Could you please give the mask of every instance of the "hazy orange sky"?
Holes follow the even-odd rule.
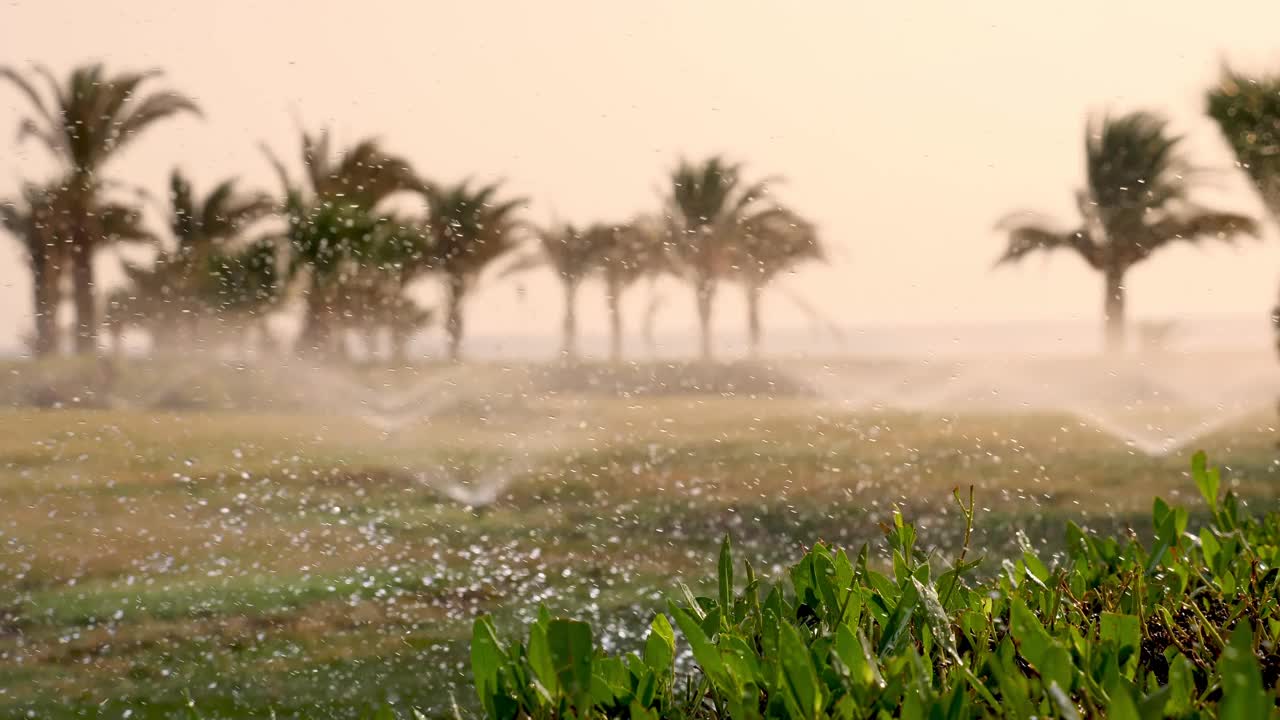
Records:
[[[1224,56],[1253,67],[1280,68],[1280,5],[1268,2],[1079,2],[1054,8],[1022,2],[906,3],[701,1],[601,2],[218,2],[9,0],[0,7],[0,63],[45,63],[62,76],[75,63],[101,58],[113,69],[163,66],[168,84],[197,98],[208,117],[166,122],[120,157],[109,172],[163,193],[169,168],[180,164],[203,189],[230,173],[265,188],[274,182],[256,144],[264,140],[297,162],[297,126],[331,126],[341,142],[376,134],[433,179],[504,178],[513,192],[531,197],[531,219],[618,220],[656,207],[664,173],[680,157],[727,152],[758,174],[782,173],[788,181],[778,195],[817,222],[832,250],[832,262],[781,281],[845,324],[1095,319],[1100,315],[1101,281],[1071,256],[1032,261],[1021,269],[990,270],[1002,242],[992,223],[1009,209],[1040,208],[1070,218],[1072,192],[1082,179],[1082,133],[1086,111],[1154,107],[1176,118],[1204,162],[1227,163],[1214,128],[1199,117],[1203,94]],[[1186,313],[1255,313],[1263,324],[1276,295],[1278,255],[1274,236],[1256,245],[1166,250],[1129,278],[1134,316],[1163,317]],[[470,330],[478,334],[557,332],[560,299],[549,277],[530,278],[522,301],[512,282],[487,282],[469,305]],[[0,87],[0,194],[12,194],[22,177],[42,177],[51,167],[38,146],[11,142],[24,104],[19,93]],[[0,346],[31,322],[27,281],[14,242],[0,248]],[[672,285],[662,326],[673,333],[693,325],[691,295]],[[779,294],[766,307],[766,322],[774,328],[804,325],[803,316]],[[742,325],[739,298],[729,287],[718,310],[718,326],[735,335]],[[603,329],[597,293],[583,296],[586,331]],[[1227,194],[1236,206],[1253,208],[1251,193]]]

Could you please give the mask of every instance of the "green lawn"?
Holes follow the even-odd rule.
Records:
[[[359,418],[364,410],[330,388],[288,392],[252,411],[206,407],[186,410],[108,408],[0,410],[0,717],[166,717],[191,697],[207,716],[287,716],[304,707],[312,717],[347,717],[386,699],[443,714],[453,701],[470,708],[465,641],[476,612],[493,612],[503,628],[526,620],[539,601],[592,621],[622,646],[633,641],[680,577],[703,573],[723,534],[731,534],[741,555],[769,572],[819,538],[851,545],[873,538],[896,504],[915,517],[925,542],[950,547],[958,530],[950,498],[953,487],[975,485],[980,512],[977,545],[996,556],[1016,546],[1018,530],[1031,542],[1053,544],[1066,516],[1100,530],[1128,524],[1145,533],[1152,494],[1193,504],[1186,449],[1153,459],[1074,417],[1055,415],[850,413],[808,398],[713,394],[531,393],[500,366],[467,371],[504,391],[454,399],[438,412],[389,432]],[[1242,420],[1198,441],[1251,501],[1273,503],[1280,492],[1271,417]],[[450,484],[473,489],[502,482],[494,505],[474,510],[450,500],[440,489]]]

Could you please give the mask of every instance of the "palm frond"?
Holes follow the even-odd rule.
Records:
[[[1243,236],[1258,238],[1261,233],[1261,227],[1255,218],[1239,213],[1218,211],[1197,207],[1181,208],[1177,215],[1166,218],[1148,228],[1147,238],[1140,244],[1140,253],[1143,258],[1160,247],[1176,241],[1197,242],[1203,239],[1212,239],[1230,243]]]
[[[1099,250],[1085,228],[1062,230],[1056,228],[1042,216],[1028,213],[1017,213],[1004,217],[997,225],[997,229],[1006,232],[1008,236],[1006,249],[996,261],[997,265],[1015,263],[1034,253],[1059,249],[1068,249],[1076,252],[1092,267],[1099,267],[1101,262]]]
[[[17,139],[20,143],[29,138],[35,138],[55,157],[61,159],[66,147],[62,137],[46,128],[42,127],[30,118],[25,118],[20,122],[17,134]]]
[[[144,224],[142,213],[136,208],[117,203],[106,203],[95,208],[96,223],[100,236],[119,242],[155,242],[157,238]]]
[[[497,272],[496,277],[500,279],[504,279],[537,269],[547,267],[552,264],[548,256],[539,252],[522,254]]]
[[[287,195],[294,193],[295,189],[285,165],[269,146],[264,143],[259,143],[259,149],[263,152],[281,184],[283,193]]]
[[[29,81],[11,67],[0,66],[0,78],[6,79],[22,93],[46,124],[52,126],[56,121],[37,90]]]
[[[825,260],[825,252],[814,225],[788,208],[776,206],[760,210],[744,218],[738,230],[738,236],[731,248],[734,266],[739,274],[754,276],[757,282],[767,282],[779,273],[789,271],[802,262]]]
[[[116,132],[118,137],[117,144],[125,144],[137,136],[142,130],[160,120],[183,113],[187,113],[200,117],[202,113],[198,105],[188,97],[173,91],[162,91],[145,98],[122,119],[118,123]]]
[[[1183,197],[1187,186],[1180,176],[1187,167],[1177,152],[1182,141],[1181,136],[1169,135],[1167,119],[1155,113],[1139,111],[1120,116],[1104,116],[1091,118],[1087,127],[1085,143],[1087,187],[1100,206],[1110,211],[1142,211],[1160,207],[1167,202]]]
[[[1245,172],[1261,195],[1268,209],[1273,215],[1280,216],[1280,75],[1249,75],[1224,66],[1217,86],[1209,90],[1206,99],[1206,113],[1217,124],[1222,135],[1234,153],[1239,165]]]

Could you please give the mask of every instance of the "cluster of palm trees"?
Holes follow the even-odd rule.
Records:
[[[1243,213],[1207,207],[1192,195],[1203,184],[1211,183],[1214,170],[1196,166],[1183,151],[1183,137],[1172,133],[1166,119],[1153,112],[1138,111],[1118,116],[1105,116],[1088,124],[1085,137],[1086,183],[1076,194],[1077,221],[1062,227],[1038,213],[1018,212],[1005,217],[998,226],[1008,232],[1008,243],[999,263],[1015,262],[1035,252],[1063,248],[1074,252],[1104,277],[1105,346],[1113,351],[1123,348],[1125,337],[1125,281],[1128,271],[1157,251],[1179,241],[1194,242],[1209,239],[1231,242],[1243,236],[1258,237],[1261,229],[1258,220]],[[1219,84],[1207,92],[1206,113],[1215,122],[1273,219],[1280,219],[1280,75],[1253,76],[1224,67]],[[1274,316],[1280,329],[1280,306]]]
[[[60,165],[52,181],[27,184],[19,197],[0,203],[0,224],[22,243],[32,274],[35,324],[31,347],[36,356],[57,352],[62,343],[58,314],[68,295],[75,314],[70,343],[77,354],[99,351],[99,328],[108,328],[118,349],[123,331],[139,327],[160,347],[184,347],[222,337],[268,349],[274,342],[265,320],[292,302],[302,307],[297,351],[344,354],[354,339],[369,354],[403,359],[410,338],[435,318],[409,291],[425,277],[440,278],[445,292],[444,327],[451,359],[461,355],[465,302],[483,271],[509,258],[499,277],[546,265],[559,277],[564,290],[563,355],[577,356],[577,294],[584,281],[598,280],[604,286],[614,359],[623,352],[622,296],[637,281],[668,275],[684,280],[695,295],[702,356],[712,356],[712,311],[720,286],[733,282],[745,291],[750,348],[760,346],[760,295],[777,275],[824,254],[814,225],[770,197],[771,178],[749,181],[742,166],[719,157],[680,163],[672,172],[662,206],[624,222],[538,226],[524,218],[525,199],[506,195],[501,184],[443,184],[423,178],[408,161],[369,139],[336,151],[327,133],[302,134],[299,178],[273,152],[265,150],[282,184],[278,194],[244,191],[231,179],[200,195],[178,170],[170,178],[168,233],[156,234],[143,222],[142,194],[109,173],[112,159],[151,127],[177,115],[200,113],[192,99],[171,90],[153,88],[158,71],[111,73],[98,63],[75,68],[63,82],[41,66],[26,74],[0,67],[0,76],[24,96],[31,111],[18,128],[20,138],[40,143]],[[1117,350],[1124,342],[1125,283],[1128,270],[1173,242],[1258,236],[1259,222],[1246,214],[1204,206],[1194,194],[1211,172],[1192,163],[1164,117],[1139,111],[1089,122],[1085,139],[1086,183],[1076,194],[1077,221],[1061,227],[1039,214],[1019,212],[1000,221],[1009,238],[1000,263],[1017,261],[1037,251],[1065,248],[1075,252],[1103,277],[1106,346]],[[1280,76],[1250,76],[1226,68],[1206,107],[1272,215],[1280,218]],[[157,248],[149,263],[123,262],[127,285],[101,298],[94,276],[94,258],[102,249],[122,243],[145,243]],[[402,213],[404,196],[420,201],[420,213]]]
[[[409,289],[425,277],[440,278],[445,291],[445,328],[450,359],[460,357],[466,300],[482,272],[505,257],[512,260],[501,276],[546,264],[559,276],[565,290],[564,355],[577,356],[576,297],[580,284],[597,277],[606,289],[614,358],[622,356],[621,295],[637,280],[667,275],[686,280],[696,295],[703,356],[711,357],[711,309],[720,284],[733,281],[746,289],[752,349],[759,347],[759,295],[776,275],[824,254],[813,224],[768,197],[769,180],[746,182],[741,166],[716,156],[699,163],[683,162],[673,171],[663,207],[624,223],[538,227],[523,217],[526,200],[506,195],[500,184],[443,184],[423,178],[408,161],[369,139],[336,151],[327,133],[303,134],[298,178],[268,147],[264,149],[282,184],[278,194],[245,191],[228,179],[201,195],[179,170],[172,173],[167,207],[168,233],[156,234],[146,226],[140,206],[144,193],[109,175],[111,159],[153,125],[178,115],[200,113],[192,99],[173,91],[151,89],[159,72],[110,74],[100,63],[75,68],[63,82],[41,66],[26,74],[0,67],[0,76],[24,96],[31,112],[19,127],[19,138],[40,142],[60,165],[58,176],[46,183],[27,183],[20,197],[0,203],[0,222],[22,244],[32,272],[35,324],[31,347],[36,356],[57,352],[62,342],[57,313],[70,293],[75,316],[72,346],[77,353],[99,352],[99,328],[108,329],[116,349],[130,327],[150,334],[154,347],[185,348],[226,338],[264,350],[275,345],[265,320],[290,303],[302,307],[296,351],[344,355],[354,341],[368,355],[403,359],[410,338],[433,320],[433,312],[413,299]],[[157,248],[148,263],[122,261],[127,284],[100,298],[92,260],[103,249],[129,241]],[[405,214],[406,197],[423,210]]]

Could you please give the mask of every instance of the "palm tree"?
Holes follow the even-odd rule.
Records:
[[[1219,84],[1207,93],[1207,114],[1216,122],[1238,161],[1258,191],[1269,213],[1275,218],[1280,219],[1280,75],[1249,76],[1225,66]]]
[[[780,274],[793,270],[797,264],[808,261],[822,261],[826,255],[813,225],[787,208],[777,207],[763,210],[746,218],[740,227],[740,236],[734,247],[736,274],[741,281],[745,290],[748,319],[749,350],[753,356],[758,353],[761,337],[759,305],[763,289]]]
[[[22,120],[19,129],[20,138],[31,137],[44,146],[63,166],[70,228],[70,259],[75,308],[77,313],[76,350],[83,354],[97,351],[97,316],[94,294],[93,256],[105,239],[92,233],[91,213],[105,182],[100,173],[112,157],[154,123],[181,113],[198,113],[198,108],[189,98],[172,91],[143,92],[145,84],[159,75],[158,71],[130,72],[109,75],[100,63],[76,67],[62,85],[46,68],[36,67],[34,73],[47,83],[51,101],[47,102],[32,82],[11,68],[0,68],[0,73],[26,97],[34,114]]]
[[[71,264],[72,253],[70,208],[75,190],[63,184],[40,186],[28,184],[24,189],[22,201],[0,202],[0,224],[22,243],[32,271],[35,320],[35,333],[32,345],[33,355],[42,356],[54,352],[58,348],[57,312],[61,302],[61,283]],[[120,203],[96,201],[89,206],[84,230],[104,244],[120,242],[149,242],[155,239],[143,225],[141,212],[137,208]]]
[[[600,270],[605,288],[611,333],[611,359],[615,362],[621,361],[623,353],[623,324],[621,310],[621,300],[625,291],[642,278],[655,278],[661,274],[676,272],[668,246],[671,231],[670,224],[665,219],[651,216],[641,216],[626,224],[615,226],[598,226],[595,231],[604,237],[594,243],[598,248],[598,257],[595,262]]]
[[[1235,155],[1239,166],[1244,170],[1259,194],[1273,222],[1280,222],[1280,75],[1250,76],[1224,66],[1219,84],[1207,92],[1207,113],[1215,121]],[[1280,303],[1272,311],[1272,325],[1280,351]]]
[[[425,228],[431,255],[446,279],[446,331],[448,339],[448,356],[453,362],[460,359],[461,343],[464,332],[463,309],[465,299],[482,269],[517,245],[519,229],[523,226],[516,215],[526,202],[523,198],[499,200],[500,182],[473,188],[467,180],[451,186],[427,184],[424,194],[427,205]]]
[[[695,291],[703,360],[712,356],[711,326],[712,306],[719,281],[730,272],[732,264],[732,248],[743,220],[759,210],[771,179],[753,183],[743,182],[741,165],[728,162],[716,155],[701,163],[681,162],[671,175],[671,191],[668,201],[676,228],[672,246],[690,278]]]
[[[285,190],[283,210],[289,226],[283,236],[291,252],[290,277],[305,275],[309,281],[303,330],[298,340],[298,348],[331,349],[343,297],[359,266],[392,246],[400,251],[395,266],[396,281],[402,286],[430,263],[422,233],[403,232],[406,227],[378,209],[390,196],[402,191],[425,192],[426,187],[407,160],[384,151],[375,139],[366,139],[337,154],[332,152],[329,134],[325,131],[314,137],[304,133],[301,145],[306,185],[295,185],[281,162],[267,151]]]
[[[274,344],[265,321],[269,312],[278,306],[284,297],[285,280],[279,266],[277,244],[267,239],[259,239],[238,250],[216,249],[205,260],[205,276],[212,280],[201,288],[205,294],[203,304],[213,309],[214,315],[220,322],[229,323],[241,337],[245,347],[249,342],[249,330],[256,330],[264,349],[270,349]]]
[[[549,266],[561,282],[565,303],[562,324],[562,343],[561,354],[564,359],[573,360],[577,358],[577,295],[580,285],[595,268],[600,249],[599,245],[602,235],[596,226],[583,231],[570,223],[561,223],[548,228],[541,228],[534,230],[539,244],[537,252],[518,258],[500,274],[504,277],[539,267]]]
[[[171,173],[169,222],[174,241],[173,249],[162,249],[148,267],[126,262],[124,270],[131,283],[131,295],[135,304],[147,307],[147,321],[158,344],[170,330],[184,330],[188,340],[193,339],[199,324],[211,314],[216,315],[222,304],[216,272],[237,254],[227,252],[248,226],[272,211],[274,203],[264,194],[238,193],[235,179],[224,180],[201,199],[196,197],[190,182],[176,169]]]
[[[1132,267],[1150,257],[1156,251],[1177,241],[1194,242],[1206,237],[1229,241],[1239,234],[1257,235],[1257,222],[1241,214],[1204,208],[1190,199],[1194,170],[1179,153],[1181,137],[1169,134],[1166,120],[1147,111],[1090,121],[1086,134],[1086,186],[1077,193],[1079,226],[1063,230],[1037,214],[1017,213],[1006,217],[996,226],[1008,232],[1008,246],[996,264],[1016,262],[1035,252],[1060,248],[1071,249],[1104,277],[1105,340],[1109,351],[1121,350],[1124,339],[1125,276]]]
[[[32,274],[34,333],[31,348],[33,355],[40,357],[53,353],[58,347],[57,314],[60,299],[59,288],[67,262],[66,245],[58,239],[66,236],[65,227],[66,217],[60,205],[63,198],[57,187],[50,188],[29,184],[24,187],[21,199],[0,202],[0,226],[7,230],[21,244]]]

